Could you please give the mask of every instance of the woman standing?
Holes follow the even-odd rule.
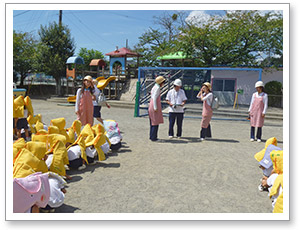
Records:
[[[93,80],[91,76],[86,76],[83,81],[82,87],[77,90],[76,98],[75,111],[78,120],[80,120],[83,126],[87,124],[88,122],[92,127],[93,123],[93,112],[94,108],[93,105],[93,101],[95,98],[94,94],[93,96],[94,91],[94,87],[92,81]]]
[[[149,106],[148,110],[150,122],[150,140],[152,141],[156,141],[158,140],[157,136],[158,130],[158,126],[163,123],[163,119],[161,103],[160,90],[160,89],[163,85],[165,81],[165,77],[159,76],[155,79],[155,84],[152,89],[151,92],[151,97]]]
[[[211,106],[212,104],[213,99],[213,95],[211,91],[211,84],[208,82],[203,83],[203,84],[201,89],[197,96],[197,98],[200,98],[203,103],[202,115],[201,128],[200,139],[202,142],[205,138],[206,137],[211,137],[211,130],[210,123],[213,113]]]
[[[264,91],[264,84],[262,81],[258,81],[257,83],[256,81],[255,87],[257,91],[252,95],[251,104],[250,102],[249,112],[251,129],[250,136],[250,141],[252,142],[254,141],[255,131],[255,127],[257,127],[257,132],[256,139],[257,137],[257,142],[261,142],[262,131],[262,127],[264,123],[264,119],[268,105],[268,96]]]

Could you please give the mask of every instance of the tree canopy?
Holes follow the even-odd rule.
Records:
[[[140,62],[151,66],[158,64],[157,57],[170,53],[174,53],[181,51],[187,56],[194,61],[193,66],[204,66],[208,67],[215,66],[260,66],[262,67],[271,65],[276,66],[282,65],[283,47],[283,20],[282,15],[274,12],[263,14],[259,11],[228,11],[225,16],[212,16],[205,20],[200,21],[194,20],[180,20],[180,23],[175,23],[178,18],[176,15],[164,15],[155,19],[162,26],[162,30],[150,28],[139,37],[139,42],[135,47],[140,53],[144,52],[144,56]]]
[[[91,60],[96,59],[104,59],[104,57],[103,53],[97,50],[92,49],[88,50],[87,48],[80,48],[78,55],[79,56],[83,58],[85,63],[83,66],[78,66],[79,69],[89,70],[89,65],[91,61]]]
[[[15,77],[18,72],[21,76],[20,83],[21,87],[25,78],[29,72],[33,72],[34,70],[35,56],[37,44],[37,42],[30,33],[18,33],[15,31],[13,31],[13,63],[14,75]],[[18,78],[14,77],[14,81],[18,80],[16,79]]]
[[[60,95],[62,94],[61,85],[61,78],[66,77],[66,61],[69,57],[74,55],[75,45],[74,40],[71,36],[70,31],[67,26],[59,25],[54,21],[47,26],[42,26],[38,32],[40,37],[41,42],[38,48],[39,52],[38,53],[39,57],[38,57],[40,65],[39,66],[41,71],[45,73],[54,77],[56,81],[57,85],[57,94]]]

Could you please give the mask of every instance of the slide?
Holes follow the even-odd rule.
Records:
[[[96,80],[98,81],[97,88],[101,90],[102,90],[107,86],[109,82],[113,81],[117,78],[114,76],[110,76],[110,77],[106,79],[102,76],[103,77],[98,77]],[[75,96],[71,96],[67,98],[67,101],[70,103],[75,103],[76,101],[76,94]]]

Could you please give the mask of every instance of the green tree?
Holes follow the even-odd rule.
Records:
[[[104,59],[104,57],[103,53],[97,50],[92,49],[88,50],[87,48],[80,48],[78,55],[79,56],[83,58],[85,63],[84,65],[79,65],[78,68],[79,69],[89,70],[89,65],[91,61],[91,60],[96,59]]]
[[[245,65],[249,66],[254,65],[262,65],[261,60],[275,55],[281,57],[282,55],[282,16],[279,14],[270,13],[263,15],[258,11],[234,11],[226,14],[226,16],[220,19],[213,17],[204,24],[200,24],[190,23],[182,32],[178,37],[178,41],[175,47],[183,51],[188,55],[195,57],[198,66],[208,66],[225,65],[236,66]]]
[[[177,11],[172,14],[166,11],[159,16],[154,16],[154,23],[158,25],[161,28],[155,29],[151,27],[139,37],[139,42],[134,46],[135,51],[144,55],[140,59],[140,66],[156,66],[160,63],[157,59],[157,57],[170,53],[173,50],[175,50],[174,45],[175,40],[177,39],[178,35],[181,31],[179,30],[186,26],[185,20],[187,13],[183,11]]]
[[[66,61],[69,57],[74,55],[75,46],[74,44],[74,40],[71,36],[70,31],[67,26],[59,25],[54,21],[47,26],[42,26],[38,32],[40,37],[39,54],[38,52],[39,66],[40,70],[46,74],[54,77],[57,85],[56,92],[58,95],[62,95],[63,93],[61,89],[61,79],[66,76]]]
[[[14,74],[19,73],[21,77],[20,81],[20,85],[23,86],[23,82],[25,78],[28,74],[29,73],[34,71],[34,64],[35,60],[34,55],[36,51],[36,48],[37,42],[30,33],[18,33],[15,31],[13,31],[13,66]],[[17,77],[14,77],[14,81],[16,81]]]

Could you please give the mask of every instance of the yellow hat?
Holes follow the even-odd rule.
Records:
[[[273,211],[273,213],[283,213],[283,191],[278,197],[275,204]]]
[[[99,124],[94,125],[92,128],[92,129],[96,135],[100,134],[102,134],[100,133],[105,134],[106,131],[103,125],[99,123]]]
[[[20,118],[24,116],[24,104],[25,106],[24,98],[21,94],[20,96],[15,99],[14,98],[13,105],[13,117],[16,118]]]
[[[165,82],[166,79],[162,76],[159,76],[155,78],[155,82],[158,84],[160,84],[164,82]]]
[[[76,120],[74,121],[73,121],[72,126],[73,130],[77,133],[78,137],[81,131],[82,124],[80,120]]]
[[[31,133],[36,133],[36,131],[35,127],[32,126],[34,125],[38,122],[36,121],[42,122],[41,119],[41,115],[39,114],[37,115],[29,115],[27,118],[28,123],[30,127]]]
[[[65,118],[55,118],[57,119],[53,119],[50,121],[50,125],[57,126],[59,129],[60,130],[66,129],[65,128],[66,123]]]
[[[281,174],[283,173],[283,150],[274,150],[270,153],[270,157],[272,161],[273,165],[273,167],[276,173]]]
[[[59,128],[56,126],[49,126],[48,129],[48,134],[59,134]]]
[[[31,152],[28,149],[24,148],[18,153],[18,154],[15,160],[14,164],[25,163],[29,165],[34,171],[43,173],[48,172],[48,168],[45,162],[45,161],[39,159]]]
[[[94,138],[94,133],[90,124],[86,124],[82,130],[80,134],[84,136],[85,138],[85,143],[87,143],[93,140]]]
[[[265,148],[259,152],[257,152],[254,156],[255,159],[259,162],[264,158],[265,152],[267,148],[270,144],[277,146],[277,139],[275,137],[271,137],[273,138],[270,138],[266,141],[265,146]]]
[[[25,147],[26,143],[24,139],[22,138],[20,138],[14,142],[13,145],[13,158],[14,160],[20,150]]]
[[[80,134],[74,143],[68,146],[67,149],[67,150],[71,147],[76,145],[80,145],[79,146],[81,150],[81,158],[88,164],[87,156],[86,153],[85,148],[86,150],[85,137],[85,136],[81,134]]]
[[[41,160],[43,159],[45,155],[47,150],[46,147],[46,143],[42,142],[38,142],[30,141],[26,143],[25,148],[27,149],[34,154],[37,158]]]
[[[13,178],[23,178],[34,173],[36,173],[36,171],[31,167],[27,164],[25,163],[17,163],[19,164],[15,164],[13,168]]]
[[[39,131],[44,130],[44,124],[42,122],[38,121],[37,121],[35,125],[36,132],[41,132]]]
[[[72,143],[75,141],[75,135],[76,133],[77,137],[80,135],[82,124],[80,121],[81,120],[75,120],[72,124],[72,125],[68,130],[67,128],[67,132],[69,137],[69,142]]]
[[[201,85],[204,86],[208,87],[208,88],[210,92],[212,88],[210,83],[208,82],[206,82]]]
[[[102,149],[101,148],[102,145],[106,143],[106,140],[105,135],[101,134],[98,134],[93,140],[87,143],[86,142],[86,147],[88,147],[92,145],[94,146],[98,154],[99,161],[102,161],[106,159],[105,155]]]
[[[28,111],[28,115],[33,115],[34,114],[33,111],[32,103],[30,98],[28,97],[30,96],[26,96],[24,99],[24,104],[25,104]]]
[[[58,174],[62,176],[64,176],[66,175],[66,171],[64,166],[65,164],[69,164],[67,150],[63,142],[59,140],[57,140],[50,150],[46,153],[53,153],[53,159],[51,164],[49,170]]]

